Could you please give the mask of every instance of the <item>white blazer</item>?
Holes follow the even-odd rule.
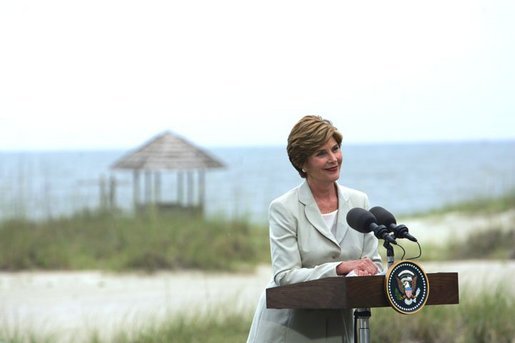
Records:
[[[363,234],[349,227],[346,221],[347,212],[354,207],[369,208],[368,198],[365,193],[339,185],[337,185],[339,204],[337,218],[337,233],[336,238],[327,226],[306,181],[300,185],[271,202],[269,210],[270,241],[273,277],[267,288],[322,278],[337,276],[336,267],[341,261],[359,259],[368,256],[382,270],[382,262],[377,250],[378,242],[373,233]],[[247,342],[257,343],[282,342],[311,342],[315,341],[332,342],[342,342],[342,335],[345,342],[353,342],[352,310],[310,310],[266,309],[265,290],[258,303]]]

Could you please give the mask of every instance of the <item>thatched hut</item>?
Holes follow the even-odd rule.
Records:
[[[138,148],[122,157],[110,167],[114,170],[131,170],[133,174],[133,198],[135,210],[152,204],[159,208],[177,208],[203,211],[205,192],[205,170],[215,168],[224,168],[223,163],[217,160],[202,149],[182,138],[167,131],[158,135]],[[161,198],[161,176],[162,172],[173,172],[177,173],[176,188],[176,202],[163,202]],[[145,200],[141,199],[140,187],[142,174],[144,178]],[[194,177],[195,171],[197,175],[197,185],[195,186]]]

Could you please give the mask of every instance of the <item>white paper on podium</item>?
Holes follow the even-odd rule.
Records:
[[[356,274],[355,270],[353,270],[347,274],[346,277],[349,277],[360,276]],[[375,274],[376,275],[385,275],[386,273],[386,271],[381,271]]]

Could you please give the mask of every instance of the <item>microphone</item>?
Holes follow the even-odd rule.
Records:
[[[348,224],[354,229],[362,233],[374,232],[375,236],[378,238],[383,239],[393,244],[397,244],[394,238],[390,236],[387,228],[383,225],[378,225],[376,217],[370,212],[362,208],[352,208],[347,214],[346,219]]]
[[[379,206],[377,206],[370,209],[370,211],[376,218],[378,223],[382,225],[386,226],[389,231],[394,233],[395,238],[406,238],[414,242],[418,242],[416,238],[410,234],[408,229],[405,225],[401,224],[397,225],[394,215],[385,209]]]

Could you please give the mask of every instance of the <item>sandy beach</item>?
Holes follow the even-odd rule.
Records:
[[[11,331],[15,329],[40,333],[57,332],[62,339],[92,332],[96,330],[102,335],[108,335],[120,328],[127,328],[159,320],[178,314],[196,315],[205,314],[216,314],[227,310],[245,313],[251,313],[260,294],[271,277],[271,269],[267,266],[261,266],[253,274],[206,274],[199,272],[158,273],[150,275],[126,274],[116,274],[97,272],[40,272],[0,273],[0,319],[3,326],[9,327]],[[447,271],[458,272],[461,293],[489,288],[506,282],[505,275],[515,275],[515,261],[499,262],[476,261],[458,262],[424,263],[425,272],[442,272]]]
[[[68,272],[38,272],[0,273],[0,326],[41,333],[48,332],[60,332],[59,337],[71,337],[96,330],[104,335],[121,328],[128,328],[166,318],[177,314],[191,315],[209,314],[229,310],[248,313],[252,310],[259,295],[269,279],[270,272],[267,267],[261,267],[251,274],[204,273],[200,272],[165,272],[150,274],[117,274],[94,271]]]
[[[506,212],[488,215],[484,214],[472,214],[465,216],[461,214],[452,212],[446,214],[423,217],[412,217],[398,218],[397,222],[404,224],[409,228],[409,232],[416,237],[422,244],[433,243],[441,244],[449,240],[461,241],[472,233],[479,232],[496,227],[508,230],[512,229],[515,222],[515,210],[505,211]]]
[[[96,330],[101,336],[108,336],[119,329],[127,329],[165,319],[177,314],[196,316],[203,314],[214,315],[229,311],[251,315],[259,296],[271,277],[271,266],[264,265],[247,274],[216,273],[196,271],[162,272],[151,274],[141,274],[135,273],[123,274],[95,271],[0,273],[0,329],[9,332],[57,333],[64,342]],[[515,281],[515,260],[499,261],[432,262],[422,264],[426,272],[458,272],[461,297],[469,295],[473,291],[509,284]],[[409,222],[410,227],[431,227],[431,231],[410,230],[423,243],[434,237],[443,242],[457,232],[456,227],[462,222],[450,215],[447,220],[435,219],[434,223],[422,220]],[[507,225],[513,221],[514,211],[495,219]],[[494,219],[487,219],[482,222],[476,221],[474,227],[479,230]],[[506,275],[512,277],[511,281],[506,281]]]

